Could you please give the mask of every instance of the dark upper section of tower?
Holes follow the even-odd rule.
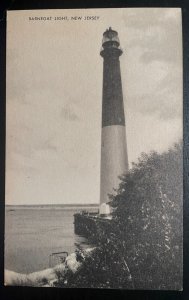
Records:
[[[103,92],[102,115],[102,127],[113,125],[120,125],[125,126],[125,118],[124,113],[123,98],[121,78],[120,64],[119,57],[122,53],[122,51],[119,46],[120,44],[117,32],[110,28],[104,32],[103,37],[102,46],[103,48],[100,53],[104,59],[103,68]]]
[[[118,57],[122,54],[122,50],[120,48],[120,43],[117,31],[111,29],[113,28],[109,27],[103,34],[102,47],[102,49],[100,53],[103,58],[108,57],[111,55],[117,57]]]

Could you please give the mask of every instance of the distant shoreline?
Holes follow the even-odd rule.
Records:
[[[43,204],[25,205],[13,205],[7,204],[9,205],[5,205],[5,209],[9,210],[24,209],[79,209],[79,208],[83,209],[90,208],[98,208],[99,204]]]

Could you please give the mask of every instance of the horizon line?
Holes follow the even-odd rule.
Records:
[[[48,204],[5,204],[5,206],[32,206],[30,205],[34,206],[38,206],[53,205],[63,205],[72,206],[76,205],[74,206],[78,205],[82,206],[91,205],[99,205],[99,203],[84,203],[86,204],[82,203],[70,203],[72,204],[65,203],[61,203],[57,204],[59,203],[53,204],[55,203],[51,204],[50,203]]]

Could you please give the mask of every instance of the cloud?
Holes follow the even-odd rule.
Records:
[[[41,148],[42,149],[46,150],[55,151],[56,153],[57,147],[55,145],[54,146],[50,140],[46,140],[43,144]]]
[[[124,19],[127,37],[125,41],[126,56],[125,61],[126,75],[123,74],[123,82],[127,82],[127,87],[125,87],[126,95],[126,107],[145,115],[153,116],[161,122],[161,120],[175,120],[182,117],[182,44],[180,9],[165,9],[151,8],[149,9],[137,9],[130,11]]]
[[[154,61],[154,60],[158,61],[162,61],[166,63],[176,64],[180,62],[181,56],[181,48],[180,46],[179,50],[175,43],[179,40],[177,39],[178,35],[178,32],[179,28],[174,26],[170,28],[170,23],[168,27],[168,24],[165,32],[161,30],[161,32],[157,30],[154,30],[153,34],[144,38],[146,44],[140,58],[144,63],[148,64]],[[169,45],[168,47],[166,46]]]
[[[170,94],[171,95],[161,92],[157,92],[152,95],[147,93],[142,95],[138,94],[137,94],[130,99],[134,106],[136,110],[137,111],[143,114],[148,115],[156,115],[157,118],[165,120],[177,119],[179,118],[180,119],[182,111],[181,110],[181,105],[177,105],[178,102],[175,96]]]
[[[53,139],[52,137],[47,139],[46,140],[41,142],[42,143],[39,143],[35,150],[46,151],[50,151],[57,152],[57,145],[56,147],[53,143]]]
[[[78,121],[79,119],[78,115],[74,112],[73,107],[72,109],[69,105],[65,105],[61,110],[61,118],[62,116],[65,120],[70,121]]]
[[[148,89],[144,84],[143,79],[141,79],[143,83],[137,82],[139,87],[138,89],[134,85],[132,92],[128,95],[126,103],[126,107],[130,108],[134,111],[139,112],[145,115],[154,116],[160,120],[165,120],[182,119],[182,77],[180,71],[172,67],[168,71],[164,73],[164,76],[159,76],[159,80],[151,79],[151,84]],[[158,69],[153,68],[151,74],[152,77],[154,72],[157,78],[158,73]],[[148,76],[147,79],[147,84],[149,84]],[[144,76],[145,79],[145,73]],[[140,74],[139,79],[140,80]]]
[[[181,47],[178,47],[178,41],[181,36],[181,19],[177,16],[180,14],[180,10],[168,9],[163,9],[163,10],[155,8],[156,9],[137,9],[132,11],[128,16],[124,18],[125,25],[129,30],[133,30],[133,35],[130,39],[128,43],[128,47],[139,47],[141,51],[141,56],[140,58],[143,63],[148,64],[155,60],[159,61],[163,61],[167,63],[177,63],[180,61],[181,53]]]
[[[180,13],[180,9],[166,8],[140,8],[136,9],[130,9],[130,10],[123,18],[126,25],[128,27],[141,30],[142,31],[149,27],[155,27],[159,26],[164,27],[166,23],[167,24],[171,22],[172,23],[178,23],[180,20],[178,16]]]

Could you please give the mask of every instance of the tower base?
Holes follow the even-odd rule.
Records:
[[[110,205],[106,203],[102,203],[99,208],[99,214],[102,215],[110,215],[111,214],[111,210]]]

